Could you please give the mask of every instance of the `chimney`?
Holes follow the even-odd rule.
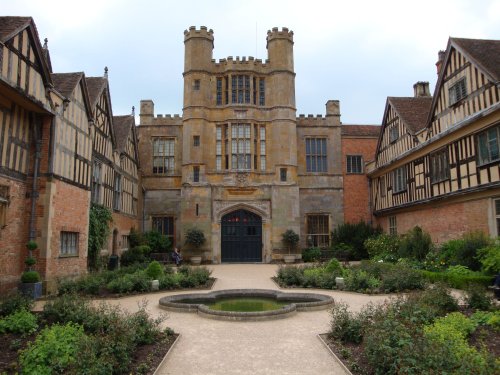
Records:
[[[154,111],[154,102],[151,100],[141,100],[140,103],[140,125],[150,125],[153,123]]]
[[[439,75],[442,64],[444,61],[445,55],[445,51],[441,50],[438,53],[438,61],[436,62],[437,74]]]
[[[427,82],[419,81],[413,85],[414,91],[414,96],[415,98],[422,97],[427,97],[431,96],[429,88],[429,82]]]

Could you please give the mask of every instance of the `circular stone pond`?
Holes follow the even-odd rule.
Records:
[[[195,312],[202,316],[214,319],[244,321],[264,320],[285,318],[294,314],[298,311],[310,311],[328,309],[334,302],[333,298],[327,295],[308,293],[285,293],[273,290],[253,289],[234,289],[217,291],[206,293],[195,293],[174,295],[161,298],[159,302],[161,308],[178,312]]]

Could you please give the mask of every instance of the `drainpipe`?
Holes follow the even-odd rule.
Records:
[[[39,167],[41,156],[41,147],[42,143],[41,136],[41,132],[38,125],[38,118],[34,116],[34,121],[35,125],[34,129],[35,151],[35,156],[33,176],[33,180],[31,196],[31,212],[29,234],[29,240],[34,241],[36,237],[36,202],[39,196],[38,185],[38,177]]]

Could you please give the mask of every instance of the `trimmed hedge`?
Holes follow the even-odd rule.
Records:
[[[493,280],[492,276],[472,275],[467,275],[453,274],[442,272],[435,272],[422,270],[421,273],[424,278],[433,283],[438,282],[443,282],[447,283],[450,287],[458,289],[464,289],[470,284],[478,284],[488,286],[492,284]]]

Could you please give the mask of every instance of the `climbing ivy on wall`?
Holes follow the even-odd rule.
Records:
[[[112,220],[112,214],[110,210],[104,206],[92,203],[89,215],[89,226],[88,249],[88,268],[91,270],[96,270],[99,265],[99,254],[105,243],[110,233],[109,224]]]

